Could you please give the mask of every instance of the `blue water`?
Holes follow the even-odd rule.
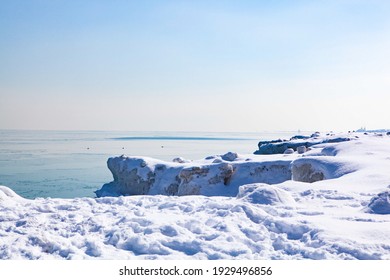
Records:
[[[245,154],[251,154],[256,150],[258,141],[291,137],[295,132],[257,133],[162,132],[129,132],[95,131],[25,131],[0,130],[0,185],[8,186],[20,195],[26,198],[47,197],[58,198],[95,197],[94,191],[98,189],[105,183],[112,181],[112,176],[106,165],[107,158],[124,154],[130,156],[147,156],[169,161],[179,156],[189,159],[201,159],[211,155],[223,154],[230,151]]]

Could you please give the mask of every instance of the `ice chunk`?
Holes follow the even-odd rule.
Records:
[[[380,214],[390,214],[390,191],[384,191],[373,197],[368,205],[368,207],[371,213]]]

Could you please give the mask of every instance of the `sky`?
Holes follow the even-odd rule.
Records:
[[[364,127],[368,129],[389,128],[390,112],[390,1],[333,0],[327,1],[283,1],[241,0],[190,1],[170,0],[162,1],[82,0],[0,0],[0,129],[90,130],[165,131],[231,131],[240,132],[314,130],[348,131]]]

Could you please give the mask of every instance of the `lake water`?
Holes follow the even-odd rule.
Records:
[[[98,189],[105,183],[112,181],[112,176],[106,165],[107,158],[124,154],[130,156],[147,156],[169,161],[176,157],[180,156],[186,159],[201,159],[211,155],[223,154],[230,151],[245,154],[251,154],[256,150],[258,141],[282,138],[289,138],[298,132],[225,133],[193,132],[125,132],[103,131],[22,131],[0,130],[0,185],[8,186],[20,195],[26,198],[47,197],[58,198],[95,197],[94,191]]]

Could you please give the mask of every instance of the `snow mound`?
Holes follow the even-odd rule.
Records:
[[[7,201],[16,201],[25,200],[17,194],[12,190],[9,188],[5,186],[1,186],[0,184],[0,203]]]
[[[373,197],[368,205],[369,212],[376,214],[390,214],[390,191],[384,191]]]
[[[254,204],[274,205],[295,206],[295,201],[289,193],[278,187],[265,184],[249,184],[247,185],[240,186],[239,191],[237,197],[245,200]]]
[[[333,157],[329,158],[324,156],[322,157],[304,157],[294,160],[291,165],[292,175],[292,180],[297,181],[311,183],[318,181],[337,178],[352,172],[356,170],[356,169],[352,163],[341,161]]]
[[[229,152],[221,156],[222,159],[226,161],[233,161],[237,159],[239,157],[237,153],[233,152]]]
[[[187,160],[182,157],[177,157],[175,158],[171,161],[178,163],[186,163],[191,162]]]

